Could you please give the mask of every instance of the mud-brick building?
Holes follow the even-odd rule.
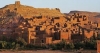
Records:
[[[3,36],[4,36],[8,39],[18,39],[16,38],[20,37],[24,38],[27,43],[36,44],[48,44],[57,43],[61,41],[63,39],[70,42],[71,41],[81,41],[85,39],[86,38],[91,38],[95,33],[97,36],[98,32],[98,31],[100,27],[99,23],[95,23],[91,21],[89,21],[87,16],[77,13],[75,13],[71,15],[65,16],[67,15],[62,14],[58,8],[53,9],[45,8],[36,8],[29,6],[23,5],[19,2],[21,1],[16,1],[15,4],[11,4],[4,6],[6,7],[0,8],[0,39],[1,41]]]
[[[100,53],[100,40],[97,40],[97,53]]]

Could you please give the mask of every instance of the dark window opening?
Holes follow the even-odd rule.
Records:
[[[60,32],[55,32],[53,38],[53,40],[60,40]]]
[[[77,18],[77,22],[80,22],[79,18]]]
[[[17,11],[17,8],[13,9]]]
[[[75,18],[72,19],[75,20]]]
[[[60,24],[58,23],[56,23],[57,27],[60,27]]]
[[[54,19],[61,19],[59,17],[55,17]]]
[[[66,31],[67,32],[68,32],[67,28]]]
[[[42,16],[38,16],[35,18],[39,19],[42,19]]]
[[[65,22],[64,27],[67,27],[67,24]]]
[[[44,40],[41,40],[42,43],[44,43]]]
[[[79,18],[82,18],[82,15],[80,15]]]

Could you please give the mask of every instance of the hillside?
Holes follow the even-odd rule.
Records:
[[[15,4],[11,4],[7,5],[2,8],[0,8],[0,15],[4,15],[4,16],[8,13],[9,14],[9,12],[14,12],[24,17],[25,18],[30,18],[36,16],[55,16],[53,17],[58,16],[63,16],[63,15],[58,8],[53,9],[45,8],[35,8],[33,7],[20,4],[20,1],[16,1]],[[13,13],[12,13],[9,15],[13,15]]]

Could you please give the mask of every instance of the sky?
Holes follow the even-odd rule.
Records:
[[[62,13],[67,13],[73,10],[84,11],[96,12],[100,12],[100,0],[20,0],[21,4],[31,6],[37,8],[59,8]],[[0,8],[4,7],[6,5],[10,4],[14,4],[16,0],[0,0]]]

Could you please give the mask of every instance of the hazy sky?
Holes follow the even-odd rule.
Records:
[[[100,0],[20,0],[21,2],[21,4],[26,5],[32,6],[36,8],[60,8],[61,12],[65,13],[66,12],[71,12],[69,11],[74,10],[87,11],[96,12],[100,12]],[[0,8],[8,4],[11,4],[15,2],[17,0],[0,0]]]

